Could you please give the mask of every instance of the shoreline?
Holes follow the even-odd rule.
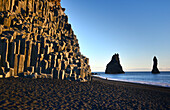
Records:
[[[102,79],[106,79],[107,77],[107,80],[110,80],[124,82],[131,83],[140,84],[147,85],[156,86],[170,88],[170,83],[168,79],[170,78],[170,72],[168,71],[161,72],[160,74],[156,74],[152,75],[152,73],[147,71],[148,72],[144,72],[144,74],[141,70],[140,72],[124,72],[129,74],[128,75],[124,74],[122,76],[120,75],[119,77],[119,74],[113,74],[113,75],[112,77],[112,74],[105,74],[105,72],[96,72],[96,74],[92,76],[97,77],[98,77]],[[144,75],[142,76],[146,77],[146,79],[141,76],[139,75]],[[118,75],[118,79],[117,76],[113,77],[113,76],[115,75]],[[124,77],[128,76],[128,78],[126,78]],[[157,80],[153,78],[158,78]],[[165,76],[168,75],[167,77]],[[136,74],[133,74],[134,73]],[[138,73],[140,74],[137,74]],[[121,78],[122,77],[124,78]]]
[[[129,82],[121,81],[110,80],[106,80],[106,79],[95,76],[93,76],[93,80],[102,82],[103,83],[109,84],[112,85],[118,85],[123,86],[121,85],[125,86],[137,88],[140,88],[150,90],[154,90],[164,92],[170,93],[170,87],[167,87],[155,85],[144,84],[138,83]]]

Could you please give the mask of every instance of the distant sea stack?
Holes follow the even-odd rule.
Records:
[[[157,74],[160,73],[160,72],[157,67],[158,61],[156,57],[157,56],[154,56],[153,61],[153,67],[152,72],[153,74]]]
[[[90,79],[91,74],[91,70],[89,64],[89,59],[81,54],[79,45],[78,40],[72,29],[71,24],[68,23],[68,16],[64,13],[65,9],[60,6],[60,0],[0,0],[0,77],[6,77],[4,78],[10,77],[27,76],[35,78],[51,78],[62,79],[75,80],[86,81]]]
[[[112,56],[112,60],[107,64],[105,72],[107,74],[113,74],[124,73],[124,72],[121,65],[120,66],[119,54],[116,54]]]

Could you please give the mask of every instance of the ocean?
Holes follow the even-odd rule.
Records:
[[[160,72],[160,74],[153,74],[150,72],[125,72],[125,74],[105,74],[105,72],[93,72],[99,74],[97,75],[93,75],[104,79],[108,78],[106,79],[109,80],[122,81],[126,82],[137,83],[141,84],[154,85],[159,86],[166,87],[170,88],[170,72]]]

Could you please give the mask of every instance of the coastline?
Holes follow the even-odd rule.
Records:
[[[143,71],[140,71],[136,72],[124,72],[127,74],[106,74],[103,72],[98,72],[92,76],[98,77],[104,79],[108,78],[106,79],[110,80],[124,82],[130,83],[141,84],[145,85],[158,86],[163,87],[170,88],[170,72],[168,71],[161,72],[160,74],[152,74],[152,73],[148,71],[142,72]]]
[[[139,83],[128,82],[122,81],[108,80],[106,80],[106,79],[95,76],[93,76],[93,79],[96,81],[100,81],[100,82],[112,85],[117,85],[131,87],[136,88],[140,88],[149,90],[153,90],[157,91],[170,93],[170,88],[169,87],[165,87],[156,85],[143,84]]]

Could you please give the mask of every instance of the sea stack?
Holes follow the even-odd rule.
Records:
[[[157,67],[158,61],[156,57],[157,56],[154,56],[153,61],[153,67],[152,72],[153,74],[157,74],[160,73],[160,72]]]
[[[68,23],[68,16],[64,13],[65,9],[60,6],[60,0],[0,0],[0,77],[8,77],[27,76],[35,78],[50,78],[74,80],[86,81],[90,79],[91,74],[91,70],[89,64],[89,59],[81,54],[79,45],[78,40],[72,29],[72,25]]]
[[[119,56],[119,54],[115,54],[112,56],[112,60],[107,64],[105,72],[107,74],[115,74],[124,73],[124,72],[120,63]]]

